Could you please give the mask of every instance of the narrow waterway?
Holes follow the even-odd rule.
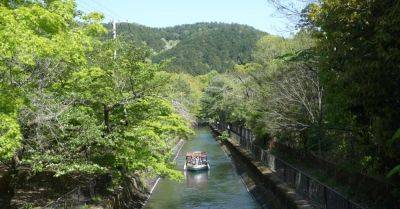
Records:
[[[184,161],[186,152],[191,151],[199,150],[207,152],[211,167],[210,171],[192,173],[190,172],[184,172],[185,178],[182,182],[178,182],[166,179],[161,179],[145,207],[147,209],[204,209],[208,208],[227,209],[252,209],[259,208],[256,202],[247,191],[240,177],[235,171],[230,158],[224,153],[207,128],[201,128],[196,131],[196,135],[182,147],[177,160],[177,169],[183,170]]]

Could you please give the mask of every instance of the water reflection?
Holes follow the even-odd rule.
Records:
[[[196,172],[190,171],[184,171],[184,174],[186,182],[187,187],[192,188],[207,189],[208,187],[208,180],[210,173],[210,171],[194,171]]]

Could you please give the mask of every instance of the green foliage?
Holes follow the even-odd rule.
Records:
[[[294,89],[294,84],[301,84],[313,79],[305,78],[309,75],[305,72],[303,64],[308,62],[309,58],[305,59],[299,58],[303,51],[312,47],[313,41],[305,31],[300,31],[296,36],[291,39],[285,39],[273,36],[266,36],[260,39],[256,46],[254,53],[255,62],[241,65],[237,65],[225,75],[217,76],[211,81],[202,99],[202,103],[203,117],[219,121],[227,121],[240,125],[246,125],[254,130],[260,138],[266,138],[270,133],[278,134],[288,130],[290,124],[284,123],[290,121],[297,121],[302,120],[307,117],[307,114],[300,111],[308,102],[302,102],[302,98],[293,98],[289,101],[283,101],[288,95],[285,98],[282,94],[282,89],[290,90],[286,94],[296,94],[289,89]],[[286,82],[292,78],[300,79],[304,79],[298,82]],[[297,110],[296,116],[290,113]],[[309,99],[316,96],[310,95]],[[281,114],[279,118],[275,114]]]
[[[399,40],[396,36],[400,30],[400,19],[397,14],[400,8],[397,1],[370,1],[324,0],[319,4],[315,4],[309,7],[308,14],[309,25],[313,26],[315,30],[315,35],[318,39],[318,51],[321,55],[320,62],[327,94],[328,108],[327,115],[332,121],[342,127],[348,127],[357,139],[357,153],[364,153],[358,157],[373,156],[374,168],[369,170],[373,173],[380,174],[389,172],[388,168],[393,168],[399,161],[398,143],[391,143],[393,135],[400,126],[398,107],[400,92],[394,89],[400,89],[400,76],[399,72],[400,54]]]
[[[52,131],[54,135],[49,135],[46,137],[57,137],[54,139],[43,140],[39,147],[31,146],[35,149],[29,149],[27,155],[28,157],[23,160],[24,163],[31,164],[34,170],[37,172],[48,170],[56,172],[56,176],[64,175],[70,173],[74,173],[78,172],[87,173],[105,172],[106,168],[94,160],[102,152],[101,148],[103,147],[110,146],[110,143],[102,139],[102,131],[103,127],[94,116],[94,111],[89,108],[81,106],[82,107],[73,107],[61,114],[59,124],[47,131]],[[68,156],[64,154],[69,153]]]
[[[228,90],[230,87],[228,83],[228,76],[220,75],[213,78],[208,86],[205,90],[204,94],[201,100],[201,113],[200,118],[205,119],[209,119],[215,121],[225,121],[227,116],[227,111],[223,105],[222,101],[223,101],[224,92]]]
[[[389,145],[396,143],[396,141],[400,140],[400,128],[398,129],[397,130],[390,140],[388,141]]]
[[[145,172],[177,178],[181,176],[170,163],[171,150],[178,139],[187,139],[191,133],[190,122],[182,115],[172,100],[179,100],[183,109],[188,109],[190,115],[196,112],[200,93],[198,80],[190,75],[169,73],[162,71],[165,63],[153,64],[150,59],[150,50],[146,47],[124,40],[104,40],[105,29],[101,23],[103,15],[98,13],[83,15],[77,12],[74,1],[53,0],[55,1],[28,1],[0,2],[0,38],[3,42],[0,46],[0,124],[0,162],[18,170],[21,164],[35,172],[53,172],[55,176],[72,175],[93,175],[101,173],[109,173],[121,176]],[[113,57],[116,50],[118,55]]]
[[[34,204],[32,203],[24,203],[22,207],[24,209],[30,209],[34,208]]]
[[[389,142],[389,145],[397,145],[395,144],[400,142],[398,142],[400,139],[400,129],[398,129],[393,136],[391,140],[387,141]],[[387,177],[391,177],[395,175],[396,174],[400,174],[400,164],[396,166],[393,169],[388,172]]]
[[[303,12],[301,30],[292,38],[286,39],[274,36],[266,36],[260,39],[255,46],[252,62],[234,66],[225,74],[215,76],[207,87],[201,100],[201,115],[213,121],[221,121],[249,127],[257,134],[257,139],[268,139],[274,137],[293,147],[303,149],[343,164],[351,162],[352,166],[347,169],[382,178],[388,176],[386,180],[398,187],[398,179],[400,156],[399,148],[400,122],[399,102],[400,94],[400,75],[399,71],[400,55],[400,46],[398,36],[400,29],[400,19],[398,15],[400,8],[399,1],[323,0],[307,6]],[[392,201],[383,208],[395,208],[394,200],[399,197],[395,189],[382,198]]]
[[[96,203],[101,203],[103,201],[103,197],[99,195],[95,195],[95,196],[91,198],[92,201]]]
[[[66,1],[62,3],[60,1],[42,2],[31,1],[33,2],[14,2],[12,5],[7,3],[1,3],[5,5],[0,7],[0,38],[3,44],[0,47],[0,73],[1,77],[0,84],[2,90],[0,93],[0,112],[2,119],[2,148],[6,148],[2,152],[0,158],[9,162],[11,156],[20,148],[22,139],[18,122],[19,118],[17,116],[19,112],[24,105],[28,105],[38,88],[48,85],[47,81],[58,79],[73,68],[73,67],[84,63],[84,53],[87,49],[86,45],[90,39],[83,32],[86,28],[85,24],[79,28],[74,25],[74,5],[73,1]],[[51,70],[57,66],[59,71]],[[101,25],[93,21],[92,25]],[[40,76],[41,73],[46,74],[46,76]]]
[[[0,162],[5,162],[10,161],[16,151],[21,147],[21,142],[22,136],[20,131],[20,127],[16,119],[11,116],[3,114],[0,114]]]
[[[213,70],[223,72],[227,69],[231,68],[238,62],[246,62],[252,59],[251,54],[258,39],[267,33],[265,33],[248,26],[236,24],[210,23],[199,23],[191,25],[185,25],[163,28],[151,28],[135,24],[122,23],[118,25],[121,36],[126,40],[134,41],[139,44],[143,42],[153,50],[153,61],[158,63],[164,60],[173,58],[172,62],[167,68],[169,71],[189,73],[194,75],[205,74]],[[106,27],[111,28],[110,23]]]
[[[187,120],[193,123],[197,122],[193,116],[197,115],[200,108],[199,105],[199,101],[202,94],[203,83],[200,79],[189,74],[181,73],[165,73],[168,78],[169,82],[165,87],[163,94],[167,97],[172,99],[174,107],[178,112],[182,116]],[[165,81],[159,81],[164,83]]]
[[[387,176],[390,177],[394,176],[395,174],[399,174],[400,172],[400,165],[398,165],[392,169],[388,174]]]
[[[142,121],[134,127],[125,131],[121,139],[117,141],[116,148],[116,166],[122,166],[129,170],[135,171],[139,170],[150,171],[154,174],[163,175],[167,175],[171,177],[177,177],[177,172],[173,170],[172,166],[168,165],[171,156],[170,149],[173,145],[174,137],[181,138],[185,137],[192,132],[191,131],[186,123],[177,115],[162,112],[158,113],[151,110],[146,113],[151,113],[154,118],[149,118]]]
[[[218,138],[219,140],[224,141],[228,140],[229,136],[229,133],[226,131],[222,132],[222,133]]]
[[[120,39],[106,40],[107,27],[101,23],[103,15],[98,13],[80,14],[73,0],[32,1],[0,1],[0,130],[0,162],[16,170],[21,164],[35,172],[49,171],[60,175],[111,173],[120,178],[133,173],[149,173],[176,178],[181,176],[170,163],[171,149],[178,139],[187,139],[192,133],[190,126],[195,123],[194,115],[212,122],[218,121],[247,126],[252,129],[260,141],[275,137],[294,147],[317,152],[333,159],[351,161],[354,168],[364,172],[396,179],[400,169],[399,139],[400,133],[399,91],[400,87],[400,43],[397,36],[400,32],[399,4],[395,1],[325,0],[309,5],[304,11],[303,28],[291,38],[272,36],[243,25],[215,23],[202,23],[157,29],[126,23],[118,24]],[[220,138],[224,140],[229,136],[225,131]]]
[[[111,73],[99,67],[93,67],[89,69],[83,69],[79,71],[74,72],[71,76],[71,78],[68,82],[68,86],[71,90],[74,97],[82,99],[86,101],[97,102],[97,101],[110,102],[114,99],[116,93],[114,88],[113,90],[113,79]]]

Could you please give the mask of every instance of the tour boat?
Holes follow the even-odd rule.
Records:
[[[184,170],[193,171],[198,171],[211,169],[209,163],[207,159],[207,153],[205,152],[199,151],[196,151],[192,152],[188,152],[186,155],[186,160],[184,166]]]

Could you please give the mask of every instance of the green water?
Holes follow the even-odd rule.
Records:
[[[191,151],[199,150],[207,152],[211,167],[210,171],[198,172],[184,172],[185,178],[182,182],[178,182],[165,179],[161,179],[145,207],[147,209],[203,209],[207,208],[228,209],[250,209],[259,208],[257,204],[247,191],[240,177],[236,173],[231,161],[221,149],[211,134],[209,129],[201,128],[196,131],[196,135],[182,147],[178,157],[176,165],[178,169],[183,170],[183,166],[186,152]]]

